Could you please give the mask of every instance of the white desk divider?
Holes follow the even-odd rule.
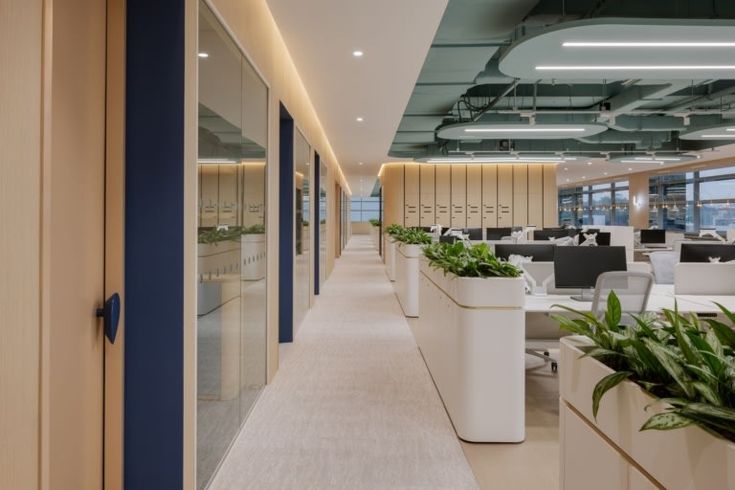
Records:
[[[395,266],[396,246],[396,241],[389,235],[385,233],[385,248],[384,252],[385,256],[386,272],[388,277],[390,281],[395,281]]]
[[[546,262],[541,261],[537,262],[529,262],[519,265],[525,271],[524,278],[530,287],[532,295],[544,295],[548,294],[550,286],[553,287],[555,278],[554,273],[554,262]]]
[[[417,342],[459,437],[464,440],[474,442],[523,442],[525,435],[525,299],[523,278],[460,278],[431,268],[427,259],[422,257],[420,283],[420,318],[415,330]]]
[[[400,304],[406,316],[411,317],[415,317],[419,316],[419,259],[423,254],[421,245],[410,245],[398,243],[395,250],[395,290]]]
[[[735,263],[680,263],[675,265],[674,274],[674,292],[678,295],[735,295]]]

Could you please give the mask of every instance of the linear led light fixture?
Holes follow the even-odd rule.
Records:
[[[225,158],[201,158],[196,161],[200,164],[236,164],[241,163],[237,160]]]
[[[644,161],[638,160],[620,160],[620,163],[629,163],[627,164],[634,163],[639,163],[637,164],[644,163],[650,164],[654,163],[658,163],[662,164],[666,162],[659,160],[648,160]]]
[[[467,128],[463,131],[470,133],[497,133],[520,132],[584,132],[585,128],[519,128],[507,127],[505,128]]]
[[[703,138],[726,139],[735,138],[735,134],[705,134],[700,136]]]
[[[591,65],[587,66],[579,65],[539,65],[534,68],[539,71],[601,71],[605,70],[618,71],[654,70],[659,71],[672,70],[670,71],[687,70],[735,70],[735,65]]]
[[[487,158],[465,159],[452,158],[446,159],[428,159],[426,163],[561,163],[569,159],[558,158],[540,157],[538,158]]]
[[[608,42],[563,42],[561,46],[568,47],[621,47],[625,48],[630,47],[650,47],[661,48],[698,47],[735,47],[735,42]]]
[[[648,162],[671,161],[679,161],[683,160],[681,158],[671,157],[634,157],[633,160],[635,161]]]

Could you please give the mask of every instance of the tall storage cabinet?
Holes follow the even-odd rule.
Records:
[[[436,192],[435,197],[435,209],[436,223],[440,224],[446,228],[451,225],[450,209],[451,203],[451,165],[435,165],[435,188]]]
[[[482,228],[482,165],[467,165],[466,186],[467,218],[466,223],[468,228]]]
[[[467,186],[466,173],[467,165],[453,164],[451,167],[451,226],[454,228],[465,228],[467,223],[466,219],[467,213]]]
[[[427,227],[437,223],[445,227],[464,228],[489,228],[533,225],[538,228],[558,226],[558,208],[555,164],[422,164],[412,163],[386,163],[381,174],[383,193],[384,220],[386,225],[395,223],[413,227],[418,226]],[[207,202],[204,191],[208,185],[207,176],[201,175],[203,219],[205,215]],[[214,202],[212,208],[216,215],[218,203]],[[217,178],[216,173],[213,180],[216,186]]]
[[[416,227],[420,225],[419,213],[420,191],[419,185],[420,181],[420,164],[406,164],[404,168],[404,226],[409,227]]]
[[[420,165],[420,226],[425,227],[436,224],[435,211],[435,169],[434,165]]]

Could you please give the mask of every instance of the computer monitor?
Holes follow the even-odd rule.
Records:
[[[446,243],[453,244],[459,239],[455,236],[453,235],[445,236],[443,235],[439,237],[440,244],[441,243]]]
[[[735,245],[727,244],[715,244],[693,243],[681,243],[680,262],[711,262],[710,258],[719,258],[721,262],[727,262],[735,260]]]
[[[526,257],[532,257],[532,261],[539,262],[553,262],[554,260],[556,246],[552,244],[496,244],[494,248],[496,257],[508,260],[510,255],[520,255]]]
[[[581,245],[585,240],[584,234],[589,234],[596,233],[595,241],[598,246],[610,246],[611,242],[611,232],[601,232],[598,230],[585,230],[584,232],[580,232],[578,241]]]
[[[661,229],[643,229],[640,233],[640,240],[641,244],[666,244],[666,231]]]
[[[572,236],[576,234],[577,230],[572,229],[554,228],[548,228],[550,229],[533,230],[533,239],[538,241],[539,240],[548,240],[552,238],[556,239],[561,238]]]
[[[499,228],[486,228],[486,240],[501,240],[502,238],[512,236],[513,229],[510,227],[503,227]]]
[[[463,234],[468,235],[469,240],[483,240],[482,232],[482,228],[465,228],[461,230]]]
[[[624,246],[605,246],[601,247],[556,247],[554,261],[555,287],[561,289],[582,289],[582,295],[578,297],[573,296],[573,299],[584,301],[591,301],[591,297],[585,296],[584,292],[595,287],[598,276],[603,272],[614,271],[627,271],[626,250]]]

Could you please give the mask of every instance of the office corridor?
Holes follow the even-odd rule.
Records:
[[[465,489],[478,487],[411,334],[377,254],[368,236],[355,235],[347,247],[288,351],[272,384],[266,388],[214,480],[211,489],[222,489],[423,488]]]

